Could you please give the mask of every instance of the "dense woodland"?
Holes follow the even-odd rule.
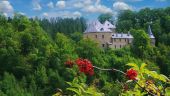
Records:
[[[51,96],[59,90],[64,92],[64,94],[74,94],[69,92],[65,89],[69,86],[66,82],[71,82],[75,76],[73,70],[66,68],[65,63],[68,60],[74,60],[78,58],[84,58],[89,60],[96,66],[104,68],[115,68],[124,71],[129,67],[125,65],[128,63],[135,63],[139,65],[143,62],[147,64],[148,69],[166,75],[167,77],[170,76],[170,7],[167,8],[153,9],[146,8],[136,12],[128,10],[120,12],[117,20],[112,22],[116,22],[117,32],[126,32],[130,31],[134,38],[133,46],[129,46],[121,49],[102,49],[98,46],[96,42],[86,39],[85,41],[82,37],[84,31],[86,27],[86,21],[83,17],[74,19],[70,18],[50,18],[52,19],[29,18],[25,16],[19,14],[15,14],[14,17],[6,17],[0,14],[0,96]],[[116,96],[122,92],[121,87],[119,83],[125,81],[125,78],[118,73],[112,72],[106,72],[95,70],[94,76],[84,76],[84,82],[88,85],[92,84],[96,84],[97,90],[103,93],[107,96]],[[156,38],[156,46],[151,46],[149,42],[151,42],[147,34],[147,30],[148,24],[150,24],[154,35]],[[97,19],[101,20],[109,20],[113,17],[108,15],[110,14],[103,14]]]

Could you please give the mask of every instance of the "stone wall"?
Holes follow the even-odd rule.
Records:
[[[108,46],[111,48],[116,48],[114,49],[122,48],[123,47],[131,44],[133,39],[131,38],[112,38],[111,41],[112,44]]]
[[[103,48],[107,48],[108,47],[117,49],[122,48],[125,46],[132,44],[133,38],[112,38],[112,35],[115,33],[111,32],[88,32],[90,33],[85,33],[83,34],[83,38],[89,38],[97,42],[99,45],[100,46]],[[153,38],[151,38],[151,45],[154,46],[155,46],[155,39]]]
[[[99,43],[99,45],[103,48],[107,48],[108,46],[107,42],[108,43],[111,42],[111,37],[113,33],[114,32],[91,32],[87,33],[84,33],[83,37],[85,38],[89,38]]]

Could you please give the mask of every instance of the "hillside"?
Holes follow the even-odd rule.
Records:
[[[83,33],[86,28],[86,21],[83,17],[74,19],[72,18],[53,18],[49,19],[41,18],[29,18],[20,14],[15,14],[13,18],[8,16],[8,18],[1,14],[0,17],[0,96],[53,96],[72,95],[77,94],[76,96],[99,96],[116,96],[118,95],[129,96],[129,94],[142,95],[153,95],[161,96],[169,94],[170,82],[168,78],[170,75],[170,7],[167,8],[153,9],[146,8],[139,11],[138,12],[127,10],[120,13],[116,22],[117,31],[127,33],[129,30],[135,38],[132,46],[128,46],[120,49],[110,49],[112,48],[104,49],[100,48],[97,43],[89,39],[83,39]],[[146,36],[148,23],[150,23],[156,40],[156,45],[151,47],[148,37]],[[127,70],[133,68],[132,72],[135,77],[130,77],[126,75],[130,74]],[[98,19],[110,20],[110,18],[103,18],[102,16]],[[82,69],[81,63],[86,68]],[[144,85],[149,82],[151,85]],[[126,82],[129,78],[131,81]],[[108,15],[107,13],[102,15]],[[114,70],[120,70],[120,72]]]

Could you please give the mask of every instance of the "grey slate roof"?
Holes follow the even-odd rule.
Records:
[[[150,25],[148,27],[148,34],[150,38],[155,38],[152,32]]]
[[[116,28],[114,24],[113,26],[109,21],[105,21],[104,24],[101,24],[97,19],[96,21],[92,21],[87,24],[87,30],[86,28],[85,33],[90,32],[112,32],[111,28],[112,29],[115,29]]]
[[[122,33],[116,33],[112,35],[112,38],[133,38],[133,37],[129,32],[128,34]]]

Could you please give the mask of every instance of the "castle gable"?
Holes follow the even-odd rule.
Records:
[[[97,19],[96,21],[92,21],[87,24],[87,28],[85,32],[85,33],[90,32],[112,32],[111,28],[112,29],[113,29],[116,27],[109,22],[107,21],[106,20],[104,24],[101,24]]]
[[[115,25],[111,24],[110,22],[106,20],[103,25],[106,29],[115,29],[116,28]]]

